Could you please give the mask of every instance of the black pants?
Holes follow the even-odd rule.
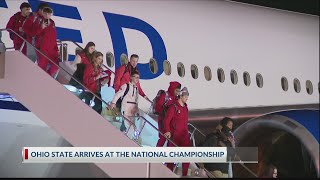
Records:
[[[99,93],[95,94],[100,98],[99,100],[98,98],[94,98],[94,103],[96,104],[92,107],[97,113],[101,114],[102,110],[102,101],[100,99],[101,99],[101,94]],[[92,100],[93,96],[94,95],[89,92],[83,92],[78,96],[82,98],[80,99],[85,99],[85,103],[88,105],[90,105],[90,101]]]

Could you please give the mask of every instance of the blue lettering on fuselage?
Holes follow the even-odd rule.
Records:
[[[153,58],[157,61],[158,69],[157,73],[153,74],[150,70],[149,63],[140,63],[137,65],[139,70],[141,74],[141,79],[153,79],[159,76],[163,73],[163,63],[167,58],[167,54],[164,42],[157,30],[150,25],[146,22],[140,19],[133,17],[117,14],[106,12],[101,12],[104,16],[109,29],[113,46],[114,51],[115,63],[116,68],[120,66],[120,57],[123,53],[128,55],[127,51],[127,47],[123,31],[123,28],[131,29],[139,31],[145,34],[148,38],[151,44],[153,54]],[[77,8],[78,7],[55,3],[47,2],[54,12],[54,15],[65,18],[77,20],[82,20],[81,16]],[[81,32],[80,30],[57,26],[57,38],[61,40],[69,40],[81,43],[83,42]],[[33,0],[28,0],[34,12],[36,11],[39,4],[47,1]],[[0,5],[4,8],[8,8],[5,0],[0,0]],[[74,57],[74,55],[70,54],[69,57]]]
[[[134,29],[143,33],[147,36],[151,44],[153,53],[153,58],[155,58],[157,62],[158,66],[158,72],[154,75],[150,70],[148,62],[144,64],[140,63],[138,64],[138,68],[141,72],[141,79],[152,79],[157,77],[162,74],[163,70],[163,63],[167,58],[167,54],[165,46],[163,40],[158,32],[149,24],[139,19],[133,17],[116,14],[104,12],[104,15],[110,31],[112,42],[114,50],[114,55],[116,60],[115,64],[117,69],[120,65],[120,57],[122,53],[127,54],[127,48],[125,39],[124,34],[122,28]]]

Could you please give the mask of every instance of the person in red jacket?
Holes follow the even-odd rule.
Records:
[[[115,71],[114,84],[114,88],[116,93],[117,93],[122,85],[130,82],[130,78],[131,72],[135,71],[139,72],[137,68],[138,60],[139,60],[139,56],[135,54],[132,54],[130,58],[130,63],[126,64],[128,65],[125,64],[121,66]],[[139,90],[139,94],[147,100],[150,101],[141,88],[140,83],[139,81],[137,84],[137,86]],[[117,102],[116,107],[120,109],[121,109],[121,97]]]
[[[88,42],[84,49],[79,53],[76,55],[75,59],[72,64],[68,64],[70,65],[71,73],[73,74],[73,78],[70,77],[68,73],[66,76],[66,79],[69,79],[69,84],[81,89],[83,88],[79,83],[74,80],[74,79],[78,80],[82,85],[83,81],[83,76],[84,70],[86,66],[91,64],[92,54],[94,53],[95,49],[95,44],[92,42]],[[84,94],[82,94],[79,96],[82,100],[82,98]]]
[[[40,4],[36,13],[31,13],[26,20],[22,26],[22,31],[25,33],[27,41],[31,44],[28,44],[27,42],[27,56],[34,62],[36,62],[38,53],[36,53],[35,49],[30,45],[36,46],[36,42],[35,44],[37,32],[40,29],[38,28],[43,18],[43,10],[45,7],[49,7],[48,3],[40,3]],[[40,47],[35,47],[38,48]]]
[[[10,19],[7,24],[6,28],[12,30],[18,34],[22,37],[26,39],[26,34],[23,32],[22,27],[29,15],[31,11],[31,7],[29,3],[25,2],[20,5],[20,9],[21,11],[14,14]],[[10,37],[13,41],[14,46],[15,50],[20,50],[21,47],[24,41],[19,37],[14,34],[15,33],[9,32],[10,33]],[[24,44],[24,46],[22,50],[22,53],[26,55],[26,44]]]
[[[179,99],[169,107],[165,117],[164,120],[164,130],[166,133],[165,132],[164,136],[171,139],[177,146],[182,147],[187,147],[191,146],[190,139],[188,131],[188,108],[186,103],[188,99],[189,95],[189,93],[186,87],[185,87],[180,91],[179,98]],[[182,176],[187,176],[189,165],[189,163],[182,163]],[[173,171],[174,167],[173,163],[169,163],[168,162],[167,167]],[[171,143],[169,143],[169,146],[175,146]]]
[[[93,42],[88,42],[84,49],[78,54],[76,55],[75,59],[72,64],[73,68],[76,69],[77,65],[77,64],[82,63],[88,65],[86,64],[91,64],[91,57],[93,53],[95,50],[95,43]]]
[[[46,7],[41,11],[43,12],[43,16],[42,18],[38,17],[38,23],[34,23],[34,27],[36,34],[36,40],[35,44],[38,49],[45,55],[48,57],[43,56],[42,54],[38,53],[38,66],[42,68],[43,70],[47,72],[52,76],[54,77],[58,70],[58,66],[54,64],[59,64],[59,52],[56,40],[57,38],[55,23],[51,18],[53,11],[50,7]],[[50,65],[49,67],[47,66]]]
[[[101,95],[100,90],[101,92],[101,87],[107,83],[109,87],[110,85],[110,81],[111,73],[109,70],[105,71],[101,68],[101,65],[103,61],[103,54],[100,52],[94,52],[93,56],[92,57],[92,64],[86,66],[84,73],[83,81],[85,86],[91,91],[94,93],[101,99]],[[94,104],[93,109],[100,114],[101,114],[102,110],[102,103],[100,99],[94,98]],[[85,99],[85,103],[89,105],[90,104],[90,100],[93,98],[93,94],[90,92],[86,92]]]
[[[159,113],[158,120],[158,128],[160,132],[164,134],[165,133],[164,129],[163,120],[165,115],[167,111],[169,106],[173,104],[177,99],[177,97],[179,94],[181,88],[181,84],[179,82],[173,81],[174,82],[170,82],[170,87],[169,85],[167,93],[163,93],[159,96],[157,101],[155,105],[155,111]],[[156,146],[158,147],[162,147],[165,143],[166,142],[166,138],[159,133],[159,139]]]

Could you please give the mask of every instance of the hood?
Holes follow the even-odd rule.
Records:
[[[170,81],[170,85],[168,89],[168,92],[170,96],[174,96],[174,92],[176,88],[181,87],[181,84],[179,82],[175,81],[171,82]]]
[[[23,17],[20,11],[14,14],[14,16],[18,18],[19,18]]]

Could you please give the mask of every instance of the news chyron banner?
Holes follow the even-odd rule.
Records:
[[[214,162],[219,163],[228,162],[231,154],[234,154],[234,150],[230,151],[225,147],[23,147],[22,154],[23,163],[146,163],[151,162],[151,163],[174,162]],[[257,156],[250,161],[252,163],[257,163]],[[248,153],[252,155],[252,151]],[[257,150],[255,154],[257,155]]]

